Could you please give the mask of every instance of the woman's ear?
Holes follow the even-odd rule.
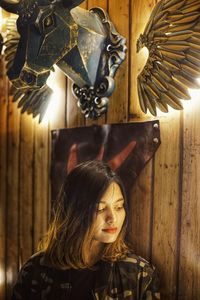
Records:
[[[75,7],[79,5],[83,2],[85,1],[83,0],[63,0],[62,3],[63,1],[63,6],[70,10]]]

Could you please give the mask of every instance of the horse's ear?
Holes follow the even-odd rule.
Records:
[[[75,7],[79,5],[86,0],[63,0],[62,3],[63,1],[63,6],[69,9],[70,10]]]

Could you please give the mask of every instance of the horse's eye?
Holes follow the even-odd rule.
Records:
[[[43,23],[45,27],[49,27],[53,25],[54,24],[54,20],[52,16],[49,16],[45,18],[43,22]]]

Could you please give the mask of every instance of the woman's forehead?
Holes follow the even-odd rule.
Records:
[[[100,200],[100,203],[105,203],[107,204],[116,202],[121,201],[124,199],[122,194],[120,186],[115,182],[112,182],[108,187]]]

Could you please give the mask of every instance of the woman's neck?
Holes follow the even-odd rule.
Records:
[[[102,257],[105,246],[105,244],[95,241],[93,241],[92,244],[90,252],[88,255],[88,264],[91,266],[98,262]]]

